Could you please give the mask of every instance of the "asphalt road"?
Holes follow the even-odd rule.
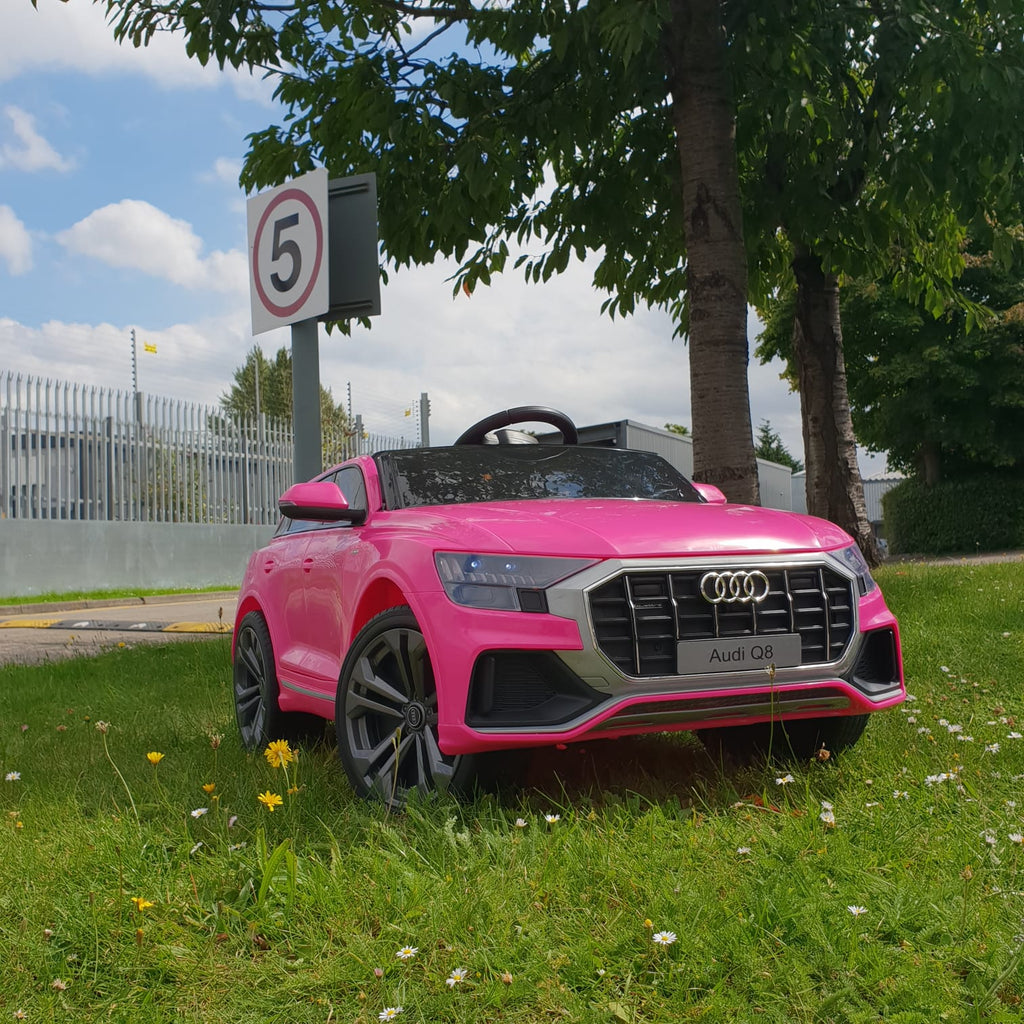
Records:
[[[173,594],[118,601],[91,601],[0,607],[0,664],[29,664],[64,658],[96,654],[121,645],[134,646],[141,643],[163,643],[231,634],[238,594],[232,591],[197,595]]]

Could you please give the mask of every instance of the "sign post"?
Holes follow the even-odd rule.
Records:
[[[292,376],[292,418],[294,437],[293,472],[295,483],[316,477],[322,467],[322,444],[317,316],[326,313],[329,305],[327,172],[322,168],[248,200],[247,206],[252,334],[262,333],[280,326],[291,325]]]
[[[365,174],[329,182],[326,169],[315,170],[247,200],[247,212],[252,330],[253,335],[291,325],[294,451],[294,482],[306,481],[320,473],[322,466],[318,321],[380,314],[375,175]]]

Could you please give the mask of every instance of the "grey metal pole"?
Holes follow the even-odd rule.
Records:
[[[294,482],[304,482],[312,479],[322,471],[322,448],[318,338],[318,321],[314,319],[296,323],[291,326],[292,374],[292,419],[294,435],[294,449],[293,464]]]
[[[424,392],[420,396],[419,408],[420,414],[420,425],[421,445],[424,447],[430,447],[429,421],[430,407],[428,393]]]
[[[131,360],[132,382],[132,388],[133,396],[137,396],[138,392],[137,369],[136,331],[132,327],[131,332]]]

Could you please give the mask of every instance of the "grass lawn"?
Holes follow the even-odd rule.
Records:
[[[6,606],[103,599],[129,599],[163,595],[170,592],[179,593],[191,593],[199,596],[205,593],[215,593],[225,591],[237,590],[237,585],[225,584],[224,585],[199,588],[166,588],[159,589],[131,588],[50,593],[33,596],[11,597],[0,597],[0,612]]]
[[[0,671],[0,1018],[32,1021],[243,1022],[505,1021],[656,1022],[1019,1022],[1024,1016],[1024,737],[1024,579],[1019,565],[888,568],[878,576],[901,623],[910,702],[874,718],[857,748],[829,762],[722,771],[685,735],[598,742],[537,754],[522,792],[461,805],[446,799],[420,804],[397,816],[353,798],[330,745],[300,751],[296,762],[275,768],[262,753],[244,754],[234,733],[226,639],[113,651],[99,657]]]

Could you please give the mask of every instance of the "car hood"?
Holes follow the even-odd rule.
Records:
[[[520,553],[593,557],[656,557],[711,554],[788,554],[834,550],[852,543],[850,536],[832,523],[805,515],[751,506],[612,499],[556,499],[425,507],[386,514],[390,525],[429,531],[436,548],[453,547],[458,550],[512,550]]]

